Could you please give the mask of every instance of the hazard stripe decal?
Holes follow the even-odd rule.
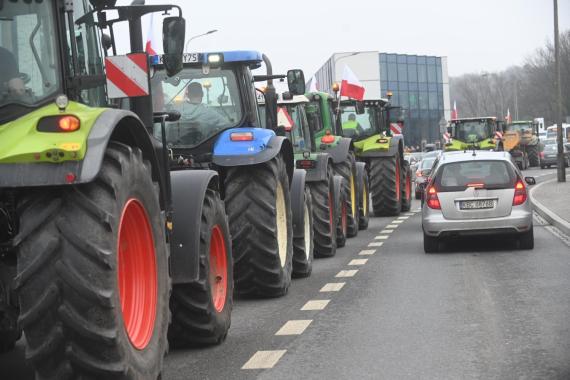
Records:
[[[124,56],[118,56],[106,57],[105,61],[107,81],[107,90],[109,98],[113,98],[136,97],[149,95],[147,55],[143,53],[137,53]]]

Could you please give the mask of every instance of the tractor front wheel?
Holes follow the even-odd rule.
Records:
[[[373,210],[376,216],[394,216],[399,214],[401,210],[402,198],[401,182],[402,182],[400,159],[398,155],[387,157],[378,157],[370,159],[370,176]]]
[[[63,188],[31,190],[19,198],[21,242],[18,247],[18,272],[15,283],[20,298],[21,314],[19,322],[23,327],[27,342],[26,355],[35,367],[37,378],[54,379],[83,378],[136,379],[157,379],[160,375],[164,356],[167,349],[167,333],[169,314],[170,279],[168,273],[168,253],[156,188],[152,181],[150,164],[144,161],[140,149],[113,142],[107,148],[99,175],[92,183]]]
[[[304,193],[303,218],[303,224],[302,228],[303,232],[303,236],[294,236],[293,241],[293,247],[294,251],[293,256],[293,277],[298,278],[305,277],[309,277],[312,271],[313,260],[314,256],[313,229],[313,209],[311,193],[306,186]]]
[[[403,176],[402,185],[403,183],[402,192],[401,211],[406,212],[411,209],[412,197],[412,174],[409,163],[405,160],[402,172]]]
[[[334,166],[335,174],[339,175],[344,178],[344,187],[343,192],[346,192],[347,212],[347,237],[354,237],[358,234],[359,228],[359,188],[357,180],[356,163],[353,153],[350,151],[345,161]]]
[[[336,216],[334,197],[334,176],[332,167],[328,166],[326,179],[318,182],[310,182],[309,186],[313,202],[313,221],[314,243],[314,253],[315,257],[333,257],[336,253],[336,225],[335,214]]]

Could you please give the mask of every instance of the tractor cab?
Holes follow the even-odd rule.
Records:
[[[469,149],[495,149],[496,145],[495,140],[495,134],[498,130],[496,117],[484,117],[482,118],[467,118],[452,120],[448,128],[448,132],[451,138],[445,145],[445,151],[453,151]]]
[[[340,102],[340,106],[335,113],[339,116],[336,121],[336,128],[343,136],[351,138],[355,141],[359,141],[378,134],[390,135],[389,123],[390,115],[390,110],[395,107],[390,107],[390,102],[386,99],[379,99],[375,100],[366,100],[362,101],[348,100],[344,100]]]

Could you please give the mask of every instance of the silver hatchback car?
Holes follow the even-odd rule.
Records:
[[[424,239],[424,252],[431,253],[439,251],[439,242],[446,238],[468,236],[501,234],[517,236],[521,249],[533,249],[534,245],[532,214],[532,208],[528,197],[527,186],[537,183],[533,177],[523,177],[507,152],[470,151],[464,153],[459,153],[441,156],[439,162],[426,187],[422,209],[422,224]]]

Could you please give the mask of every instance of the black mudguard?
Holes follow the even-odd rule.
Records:
[[[173,212],[173,228],[171,238],[171,273],[173,284],[187,283],[191,281],[197,281],[199,276],[200,232],[202,209],[206,191],[209,187],[217,189],[219,185],[217,172],[210,170],[181,170],[171,172],[171,177]]]
[[[332,159],[330,155],[326,153],[316,155],[316,167],[307,171],[306,178],[306,182],[314,182],[323,181],[327,179],[327,174],[328,166],[332,163]]]
[[[352,143],[352,139],[342,137],[337,146],[333,148],[327,149],[327,153],[330,154],[334,164],[336,164],[344,162],[350,150],[353,150]]]
[[[286,164],[290,185],[292,181],[294,166],[293,148],[290,140],[282,136],[272,136],[267,145],[263,151],[257,154],[251,155],[213,156],[213,163],[221,167],[248,166],[267,162],[275,157],[280,153],[282,153]]]
[[[306,171],[302,169],[294,169],[293,178],[291,186],[291,200],[293,219],[293,233],[295,237],[304,237],[304,209],[305,185]]]

